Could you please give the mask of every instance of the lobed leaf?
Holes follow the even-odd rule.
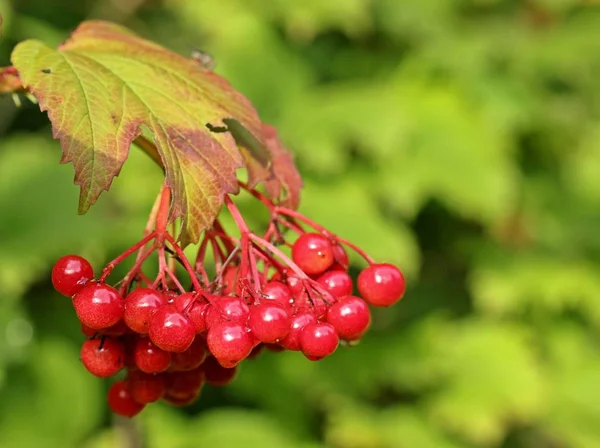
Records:
[[[224,195],[238,193],[236,170],[248,166],[252,185],[268,178],[270,182],[269,192],[277,196],[284,190],[292,190],[290,197],[298,197],[299,179],[292,184],[287,175],[271,169],[269,154],[273,152],[265,148],[262,124],[253,106],[225,80],[192,59],[188,59],[137,36],[125,28],[107,22],[89,21],[81,24],[64,44],[55,50],[36,40],[23,41],[13,50],[12,63],[19,72],[22,85],[37,97],[42,110],[48,112],[55,138],[60,139],[63,150],[62,163],[72,162],[75,170],[75,183],[81,187],[79,211],[85,213],[118,174],[128,156],[131,143],[147,128],[153,138],[166,174],[166,182],[173,192],[171,219],[183,217],[181,238],[184,243],[197,241],[202,230],[211,224],[222,206]],[[286,172],[295,172],[294,166],[285,168]]]

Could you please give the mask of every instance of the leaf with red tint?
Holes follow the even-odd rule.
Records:
[[[83,214],[111,184],[120,171],[128,155],[131,144],[146,128],[152,137],[160,161],[165,170],[167,184],[174,193],[170,219],[183,217],[181,239],[184,243],[197,241],[202,230],[211,224],[222,206],[225,194],[238,193],[237,168],[248,167],[251,185],[269,179],[268,192],[296,191],[298,183],[290,181],[294,166],[283,168],[281,150],[273,150],[263,137],[263,126],[253,106],[225,80],[194,60],[175,54],[160,46],[137,36],[125,28],[107,22],[89,21],[81,24],[64,44],[55,51],[37,40],[29,40],[16,45],[12,55],[12,61],[19,74],[22,85],[38,99],[41,109],[48,112],[55,138],[60,139],[63,150],[62,163],[72,162],[75,170],[75,183],[81,187],[79,210]],[[0,81],[11,82],[13,74],[0,71]],[[7,84],[6,91],[17,90]]]
[[[265,182],[265,186],[269,195],[273,198],[281,198],[280,204],[287,207],[295,209],[298,207],[300,199],[300,191],[302,187],[302,179],[295,165],[292,154],[284,147],[280,140],[274,127],[264,124],[263,131],[267,150],[271,161],[270,172],[269,176]]]

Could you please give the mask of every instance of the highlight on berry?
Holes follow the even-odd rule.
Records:
[[[163,186],[142,239],[95,274],[89,262],[78,255],[66,255],[57,261],[52,271],[52,283],[59,293],[70,298],[86,339],[82,344],[80,357],[84,367],[99,378],[118,377],[108,391],[108,403],[114,413],[127,417],[137,416],[148,404],[161,400],[173,406],[185,406],[196,402],[205,383],[218,388],[235,380],[241,361],[254,358],[263,348],[275,352],[287,350],[301,352],[308,360],[317,361],[333,354],[341,344],[351,348],[364,336],[371,324],[370,307],[389,307],[403,298],[406,284],[402,272],[394,265],[376,262],[360,248],[294,210],[279,205],[257,190],[240,183],[270,214],[269,226],[259,232],[250,229],[230,196],[225,196],[225,204],[238,230],[229,233],[218,217],[203,233],[194,258],[188,258],[167,224],[171,195],[170,188]],[[350,266],[348,251],[355,251],[365,262],[355,285],[348,271]],[[128,259],[132,265],[124,277],[116,281],[109,280],[115,267]],[[158,268],[152,271],[151,257],[158,257]]]

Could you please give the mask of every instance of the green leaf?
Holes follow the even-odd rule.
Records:
[[[222,205],[224,194],[238,192],[236,171],[257,155],[257,149],[240,151],[231,133],[211,132],[209,128],[219,128],[226,120],[238,122],[258,140],[254,147],[264,145],[262,124],[250,103],[223,79],[191,59],[187,59],[139,37],[122,27],[105,22],[85,21],[57,51],[36,40],[21,42],[12,53],[12,62],[20,73],[22,82],[38,99],[42,110],[48,110],[55,137],[60,139],[63,149],[62,163],[72,162],[75,169],[75,181],[81,188],[79,212],[84,213],[111,184],[114,177],[118,175],[127,157],[132,141],[141,134],[143,125],[152,135],[166,172],[166,180],[173,192],[172,219],[182,217],[183,242],[197,241],[202,230],[212,222]],[[252,170],[251,185],[264,179],[269,173],[265,168]]]

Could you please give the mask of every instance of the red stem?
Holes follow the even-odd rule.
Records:
[[[107,264],[102,273],[98,281],[101,282],[105,282],[106,279],[110,274],[115,267],[132,254],[157,236],[155,231],[153,232],[143,238],[137,243]]]
[[[312,227],[326,236],[334,239],[339,243],[348,246],[361,256],[370,264],[372,264],[376,262],[362,249],[350,242],[332,233],[323,227],[294,210],[281,207],[276,207],[276,212],[283,215],[291,217],[304,223]]]
[[[284,262],[299,278],[304,280],[309,278],[288,256],[272,244],[257,236],[253,234],[248,234],[249,238],[254,242],[259,245],[263,246],[272,252]]]
[[[193,286],[195,290],[201,292],[202,288],[195,273],[183,251],[180,247],[176,242],[172,236],[165,232],[165,238],[173,247],[177,255],[180,259],[186,270],[190,276]]]

